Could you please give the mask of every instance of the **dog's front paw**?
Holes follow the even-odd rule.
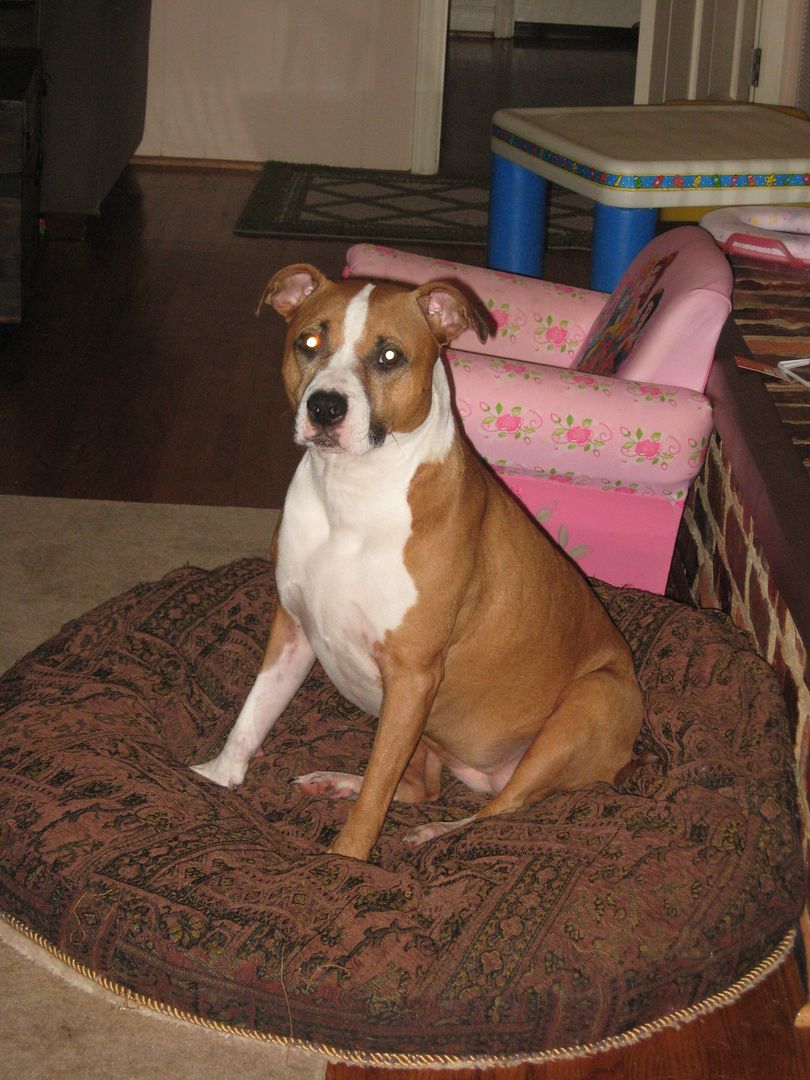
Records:
[[[429,822],[409,830],[403,837],[403,843],[413,847],[417,847],[438,837],[457,830],[472,822],[474,818],[470,817],[456,821],[443,821]]]
[[[332,772],[315,772],[293,778],[292,782],[299,786],[309,795],[326,796],[335,799],[351,798],[356,797],[362,784],[362,777],[351,774]]]
[[[242,784],[247,771],[247,764],[226,758],[221,753],[218,757],[199,765],[191,766],[192,771],[217,784],[222,787],[229,788],[235,788]]]

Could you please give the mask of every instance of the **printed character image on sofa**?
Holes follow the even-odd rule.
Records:
[[[650,260],[629,280],[625,276],[593,326],[590,336],[591,345],[579,352],[574,367],[596,374],[617,374],[638,343],[664,295],[663,288],[658,287],[662,276],[677,256],[677,252],[670,252],[663,256]]]

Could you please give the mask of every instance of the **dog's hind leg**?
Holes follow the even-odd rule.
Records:
[[[573,790],[600,781],[613,783],[631,760],[633,745],[643,717],[643,705],[637,685],[625,672],[606,666],[572,681],[564,690],[555,707],[526,750],[500,792],[472,817],[457,821],[441,821],[428,823],[410,831],[404,838],[407,843],[417,845],[484,818],[515,811],[556,791]]]
[[[614,783],[617,776],[631,761],[633,745],[643,720],[644,708],[638,685],[625,671],[607,665],[574,680],[564,689],[554,708],[521,758],[503,789],[474,816],[478,819],[516,810],[555,791],[574,790],[596,782]]]
[[[274,618],[261,670],[219,755],[206,763],[192,767],[195,772],[221,786],[232,788],[242,783],[250,761],[259,751],[263,741],[306,677],[314,662],[315,655],[299,623],[279,604]]]

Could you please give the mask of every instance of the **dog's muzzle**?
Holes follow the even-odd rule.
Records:
[[[306,406],[308,415],[313,425],[324,430],[334,426],[344,419],[348,410],[348,400],[343,394],[332,391],[319,390],[312,393],[307,402]]]
[[[334,451],[342,449],[338,428],[347,415],[349,407],[348,398],[343,394],[333,390],[314,390],[306,401],[305,407],[309,431],[305,438],[306,443],[324,450]]]
[[[359,402],[350,395],[334,389],[315,389],[306,400],[303,407],[306,415],[306,423],[297,441],[323,450],[334,451],[346,450],[354,454],[361,454],[383,444],[388,432],[384,425],[368,418],[368,406],[364,399]],[[355,418],[353,423],[350,415],[353,411]]]

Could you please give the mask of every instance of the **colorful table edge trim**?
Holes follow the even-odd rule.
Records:
[[[549,165],[593,183],[602,188],[625,190],[655,190],[679,192],[685,189],[713,189],[722,188],[735,189],[780,188],[784,189],[807,188],[810,195],[810,160],[806,172],[776,172],[705,174],[668,174],[630,175],[604,171],[576,161],[567,156],[541,146],[498,125],[492,124],[492,137],[531,157],[537,158]]]

